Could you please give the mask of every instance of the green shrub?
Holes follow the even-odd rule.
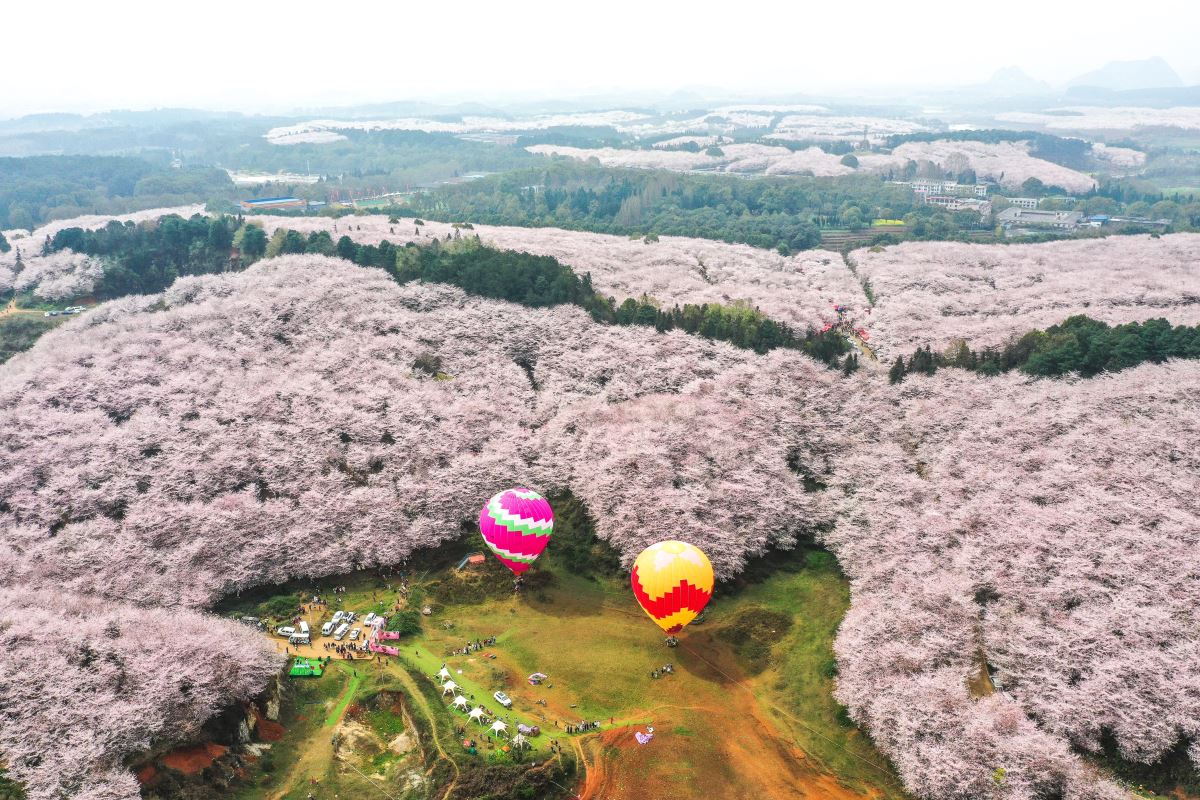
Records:
[[[386,631],[398,632],[403,636],[409,636],[419,634],[422,628],[421,621],[421,615],[418,610],[403,610],[392,614],[388,619]]]
[[[297,612],[300,602],[296,595],[275,595],[258,605],[259,616],[285,619],[293,617]]]

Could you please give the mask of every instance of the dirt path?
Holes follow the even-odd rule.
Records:
[[[19,314],[31,314],[35,315],[41,313],[35,310],[23,309],[17,307],[15,297],[0,311],[0,317]]]
[[[454,776],[447,786],[445,791],[441,796],[441,800],[447,800],[451,797],[461,775],[461,771],[455,759],[446,752],[441,744],[438,726],[438,714],[432,709],[409,673],[403,668],[398,666],[392,671],[399,676],[407,691],[409,699],[418,706],[430,725],[433,744],[440,757],[450,763],[454,771]]]
[[[346,702],[347,696],[355,691],[357,684],[349,678],[345,689],[333,707],[341,709],[333,719],[327,720],[319,727],[307,746],[303,747],[288,773],[280,788],[271,796],[271,800],[280,800],[308,773],[322,774],[334,760],[334,749],[330,730],[340,724],[350,704]]]

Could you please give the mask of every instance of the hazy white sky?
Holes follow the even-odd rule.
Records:
[[[800,0],[739,0],[717,4],[655,0],[436,2],[300,0],[206,0],[200,3],[36,0],[11,0],[0,8],[0,118],[38,111],[195,106],[219,109],[278,111],[294,107],[408,99],[476,99],[487,103],[551,95],[568,97],[608,90],[675,89],[694,85],[724,89],[821,93],[855,87],[899,85],[947,86],[984,80],[998,67],[1017,64],[1037,78],[1059,83],[1111,60],[1164,56],[1188,83],[1200,83],[1200,3],[1196,0],[1073,3],[1017,0],[983,4],[952,0],[822,3]]]

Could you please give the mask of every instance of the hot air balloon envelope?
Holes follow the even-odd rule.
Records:
[[[714,582],[713,569],[707,556],[697,547],[681,541],[663,541],[646,548],[635,561],[631,576],[632,589],[639,603],[649,616],[669,634],[674,634],[692,621],[708,603],[712,593]]]
[[[526,571],[548,544],[553,528],[553,513],[549,503],[540,494],[525,488],[516,488],[501,492],[491,498],[480,513],[480,530],[486,544],[502,563],[518,575]]]

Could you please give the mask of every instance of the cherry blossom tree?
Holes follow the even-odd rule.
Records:
[[[13,273],[11,288],[18,292],[32,290],[37,296],[49,300],[62,300],[91,293],[103,274],[103,267],[100,261],[67,249],[44,256],[36,255],[24,260],[21,271]]]
[[[147,608],[53,591],[41,592],[19,585],[0,588],[0,699],[0,746],[11,776],[27,785],[31,800],[72,797],[94,800],[127,800],[140,797],[139,785],[124,761],[157,745],[188,742],[213,713],[231,704],[247,702],[261,692],[282,667],[282,659],[261,634],[244,626],[188,610]]]
[[[950,370],[884,390],[882,382],[865,377],[845,416],[829,422],[854,441],[842,455],[830,488],[844,495],[836,527],[827,538],[852,581],[852,606],[836,641],[840,670],[838,696],[895,762],[907,785],[922,798],[1034,797],[1052,788],[1072,797],[1104,796],[1114,790],[1067,749],[1099,750],[1103,733],[1112,734],[1126,759],[1152,764],[1182,739],[1195,743],[1200,724],[1200,617],[1193,602],[1197,589],[1194,554],[1200,545],[1200,505],[1194,489],[1200,446],[1200,364],[1179,361],[1086,380],[1033,380],[1011,375],[990,379]],[[972,693],[967,682],[989,667],[997,691]],[[1200,750],[1192,744],[1192,762],[1200,764]]]

